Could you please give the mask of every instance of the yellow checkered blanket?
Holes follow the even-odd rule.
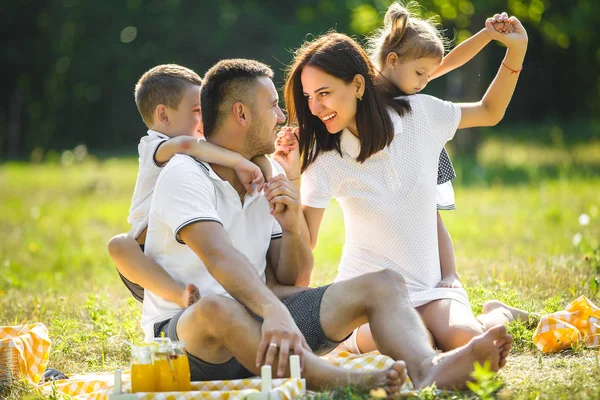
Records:
[[[134,393],[136,399],[151,400],[167,399],[172,400],[204,399],[209,400],[241,400],[250,394],[261,392],[261,382],[260,378],[226,381],[192,382],[190,392]],[[45,383],[42,387],[46,394],[51,394],[54,386],[57,392],[75,399],[106,400],[113,389],[114,374],[91,374],[74,376],[67,380],[58,381],[54,383]],[[305,388],[302,379],[273,379],[273,391],[277,392],[282,400],[290,400],[301,396]],[[129,393],[131,389],[129,374],[122,374],[123,382],[122,389],[124,393]]]
[[[533,341],[539,349],[545,353],[549,353],[559,351],[570,347],[575,343],[584,342],[589,347],[600,347],[600,309],[583,295],[568,306],[566,310],[553,313],[542,317],[540,321],[533,337]]]
[[[32,383],[37,384],[42,377],[48,363],[50,348],[50,341],[47,328],[41,323],[37,323],[20,326],[8,326],[0,327],[0,352],[5,358],[13,352],[17,352],[17,359],[19,364],[18,369],[23,376]],[[0,370],[4,369],[9,370],[10,365],[0,365]]]
[[[225,381],[192,382],[192,392],[146,393],[136,393],[135,398],[146,400],[165,399],[176,400],[199,399],[226,400],[244,399],[247,395],[260,392],[260,378],[253,379]],[[85,375],[73,376],[69,379],[40,385],[47,394],[52,393],[53,387],[61,394],[78,399],[107,400],[113,388],[113,374],[91,374]],[[322,358],[337,366],[348,369],[360,369],[369,370],[382,369],[390,366],[394,362],[391,358],[375,352],[359,355],[353,354],[343,351],[335,351]],[[278,392],[281,400],[289,400],[299,397],[304,390],[302,379],[273,379],[273,391]],[[123,392],[130,392],[130,378],[128,374],[123,374]]]

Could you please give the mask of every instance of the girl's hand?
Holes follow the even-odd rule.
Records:
[[[235,168],[235,171],[237,175],[247,192],[247,193],[252,194],[256,190],[260,192],[263,188],[265,183],[264,177],[261,170],[257,165],[246,159],[242,157],[242,158]]]
[[[492,39],[497,40],[504,44],[509,48],[521,48],[523,49],[527,47],[528,39],[527,32],[518,19],[515,16],[508,18],[505,12],[501,14],[497,14],[493,17],[486,20],[486,28]],[[494,27],[496,23],[504,23],[502,30],[507,32],[505,33],[499,33]],[[510,24],[512,28],[512,31],[506,27],[506,23]]]
[[[501,14],[495,14],[494,18],[489,18],[495,31],[502,34],[508,34],[512,32],[513,28],[512,24],[508,20],[508,16],[505,12]]]
[[[444,287],[445,288],[463,288],[462,284],[458,278],[459,277],[453,276],[455,275],[451,275],[445,278],[444,278],[438,283],[436,287],[440,288]]]
[[[283,167],[289,179],[294,179],[300,176],[301,166],[299,147],[297,136],[299,129],[297,128],[285,127],[277,134],[276,149],[273,158]]]

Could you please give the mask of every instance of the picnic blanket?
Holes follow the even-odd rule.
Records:
[[[260,378],[242,380],[197,382],[192,382],[192,391],[188,392],[148,393],[136,393],[135,395],[138,399],[149,400],[166,399],[181,400],[193,399],[230,400],[242,399],[250,394],[260,392]],[[73,375],[71,379],[58,381],[53,383],[46,383],[41,386],[46,393],[50,393],[54,390],[60,393],[77,399],[106,400],[113,389],[113,374],[105,373],[103,374]],[[391,366],[393,362],[391,358],[375,352],[359,355],[337,350],[321,358],[341,368],[350,369],[376,370]],[[298,379],[273,379],[273,390],[278,392],[282,400],[289,400],[299,397],[304,389],[302,381]],[[123,383],[122,387],[124,392],[130,392],[130,374],[123,374]]]
[[[161,399],[178,400],[198,399],[211,400],[241,400],[250,394],[261,392],[261,382],[260,378],[239,380],[196,382],[191,383],[191,392],[172,392],[138,393],[132,394],[139,400],[157,400]],[[101,374],[76,375],[69,379],[41,385],[45,394],[50,394],[53,390],[61,394],[75,399],[106,400],[113,390],[114,374],[105,373]],[[289,379],[273,379],[273,391],[278,392],[281,400],[291,400],[301,396],[305,388],[302,379],[287,378]],[[124,393],[129,393],[131,389],[129,374],[122,374],[122,389]]]
[[[51,342],[50,341],[48,331],[45,325],[41,323],[18,326],[8,326],[0,327],[0,352],[6,360],[8,354],[16,351],[19,366],[18,370],[22,376],[32,383],[37,384],[42,377],[48,363]],[[7,365],[0,365],[0,370],[9,370],[11,366]],[[15,375],[14,379],[20,378]]]
[[[589,348],[600,347],[600,309],[583,295],[568,306],[566,310],[546,315],[541,318],[533,337],[533,341],[538,348],[545,353],[549,353],[559,351],[571,347],[573,343],[584,342]]]

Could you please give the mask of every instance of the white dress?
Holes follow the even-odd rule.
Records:
[[[341,134],[342,155],[334,151],[321,153],[313,164],[304,172],[302,186],[302,205],[325,209],[332,197],[337,199],[343,211],[346,233],[346,239],[336,281],[345,280],[367,273],[385,269],[397,270],[406,280],[411,302],[416,307],[438,299],[450,298],[469,306],[468,297],[464,289],[436,288],[441,279],[437,233],[436,203],[438,162],[443,145],[453,137],[461,118],[460,106],[426,95],[419,94],[408,97],[413,111],[401,118],[394,111],[390,110],[395,132],[394,139],[389,146],[370,157],[362,164],[355,160],[361,148],[358,138],[346,129]]]

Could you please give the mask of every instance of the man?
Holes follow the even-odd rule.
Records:
[[[144,298],[142,322],[148,340],[164,332],[171,339],[184,341],[189,355],[193,380],[232,379],[257,375],[262,364],[277,366],[277,376],[286,374],[289,352],[300,355],[308,388],[318,390],[338,385],[355,385],[361,388],[384,387],[390,393],[396,393],[406,377],[405,364],[416,387],[437,383],[438,387],[460,387],[468,380],[475,361],[490,360],[495,370],[503,365],[512,341],[503,326],[497,327],[451,353],[439,355],[431,348],[426,330],[409,301],[403,279],[396,273],[383,271],[320,288],[285,286],[298,282],[308,284],[313,260],[303,234],[305,228],[297,190],[284,175],[278,175],[270,180],[264,194],[247,195],[233,170],[199,162],[188,156],[178,154],[165,166],[158,179],[152,202],[145,251],[175,279],[196,284],[203,296],[198,302],[183,310],[151,293]],[[205,76],[201,96],[205,138],[209,142],[239,153],[247,158],[273,152],[276,128],[285,121],[272,80],[273,72],[265,65],[253,60],[224,60],[212,67]],[[324,362],[315,355],[329,352],[358,326],[370,322],[378,349],[398,361],[388,370],[366,373],[343,370]],[[402,322],[388,317],[399,313],[404,316]]]

